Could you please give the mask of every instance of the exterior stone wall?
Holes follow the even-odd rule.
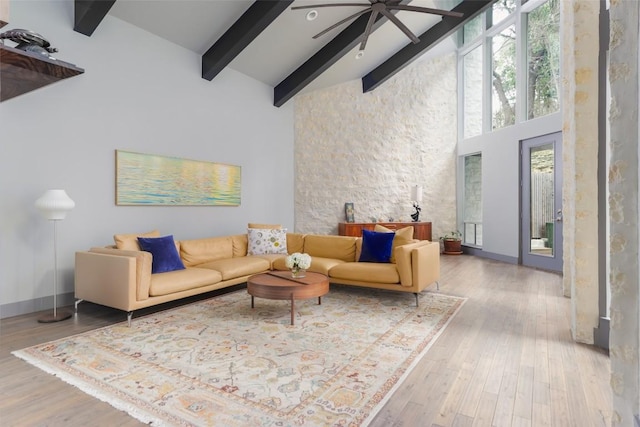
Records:
[[[599,315],[598,254],[598,199],[594,189],[598,187],[597,177],[598,141],[598,64],[599,38],[598,31],[600,2],[591,0],[569,0],[561,2],[563,64],[563,165],[563,242],[564,260],[563,283],[565,295],[572,297],[572,333],[576,341],[590,344],[594,343],[594,328],[598,326]]]
[[[611,295],[610,340],[611,380],[614,412],[612,426],[634,426],[633,418],[640,412],[640,369],[639,352],[640,342],[639,237],[639,208],[638,204],[639,178],[639,107],[640,103],[638,61],[640,56],[639,44],[640,7],[638,1],[612,1],[610,11],[610,61],[609,76],[611,91],[611,105],[609,115],[611,133],[610,138],[609,188],[610,224],[610,277]]]
[[[337,233],[337,223],[345,221],[344,202],[353,202],[355,206],[355,222],[368,222],[382,220],[411,221],[412,205],[411,201],[412,187],[420,184],[423,189],[421,220],[433,222],[433,240],[456,227],[457,68],[455,54],[413,63],[373,92],[363,95],[360,79],[295,97],[295,231],[310,233]]]

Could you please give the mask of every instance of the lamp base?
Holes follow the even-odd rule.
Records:
[[[68,312],[64,312],[58,311],[55,316],[52,312],[52,314],[48,314],[38,318],[38,322],[41,323],[52,323],[61,321],[66,320],[72,317],[72,313]]]

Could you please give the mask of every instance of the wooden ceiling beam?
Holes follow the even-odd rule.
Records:
[[[423,54],[459,29],[466,23],[491,6],[497,0],[464,0],[451,10],[465,14],[462,18],[449,17],[445,16],[441,21],[430,28],[425,32],[419,36],[420,42],[416,44],[409,44],[366,75],[362,79],[363,91],[364,93],[372,91]]]
[[[84,35],[91,36],[101,22],[114,4],[116,0],[75,0],[74,5],[74,30]]]
[[[358,45],[367,25],[370,13],[368,13],[359,17],[316,53],[301,65],[274,88],[274,106],[279,107],[284,104],[356,46]],[[385,21],[381,21],[383,16],[379,15],[373,27],[372,31],[378,28]],[[411,0],[403,0],[398,4],[408,4]]]
[[[206,79],[210,81],[218,74],[239,54],[266,28],[283,12],[289,7],[293,0],[280,1],[276,0],[256,0],[247,10],[207,51],[202,57],[202,78]]]

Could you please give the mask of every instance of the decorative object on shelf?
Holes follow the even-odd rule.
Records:
[[[397,27],[415,44],[420,42],[419,38],[402,22],[391,11],[404,11],[425,13],[460,18],[464,15],[462,13],[446,10],[400,4],[400,0],[369,0],[370,3],[335,3],[319,4],[299,6],[293,6],[290,10],[305,9],[311,9],[323,7],[334,7],[339,6],[356,7],[360,6],[366,8],[349,16],[332,25],[319,33],[313,36],[313,40],[346,23],[368,13],[369,14],[368,21],[362,36],[358,54],[356,55],[356,59],[360,58],[364,55],[364,51],[369,37],[373,29],[373,25],[380,14],[387,18]]]
[[[40,211],[44,218],[53,222],[54,242],[54,271],[53,284],[54,288],[53,299],[53,314],[43,316],[37,320],[41,323],[50,323],[65,320],[73,315],[69,312],[59,312],[57,309],[57,282],[58,278],[57,247],[57,222],[63,220],[66,216],[67,212],[75,207],[75,203],[67,194],[64,190],[58,189],[46,191],[44,195],[35,201],[35,205]]]
[[[51,47],[50,43],[39,34],[29,30],[19,29],[15,29],[0,33],[0,39],[7,39],[17,44],[16,48],[25,51],[37,53],[45,56],[51,59],[55,59],[50,54],[58,51],[58,49]]]
[[[292,278],[302,278],[306,276],[306,271],[311,265],[311,256],[305,253],[299,253],[297,252],[287,256],[285,264],[287,268],[291,269]]]
[[[443,242],[444,248],[443,254],[455,255],[459,255],[463,253],[461,249],[461,243],[462,233],[457,230],[447,233],[439,239]]]
[[[414,222],[418,222],[421,210],[420,204],[422,201],[422,196],[423,190],[421,185],[417,185],[412,188],[412,197],[413,205],[415,212],[410,216]]]
[[[346,222],[350,223],[354,223],[355,222],[354,213],[354,203],[350,202],[346,203],[345,204],[345,214]]]

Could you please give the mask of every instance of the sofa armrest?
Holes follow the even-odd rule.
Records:
[[[143,251],[128,251],[106,248],[93,248],[89,251],[76,252],[75,267],[75,297],[111,307],[127,311],[133,310],[136,301],[149,298],[149,292],[151,273],[151,254]]]
[[[421,241],[404,245],[395,248],[396,263],[400,277],[402,287],[415,287],[420,291],[439,279],[440,265],[440,248],[438,242]]]

